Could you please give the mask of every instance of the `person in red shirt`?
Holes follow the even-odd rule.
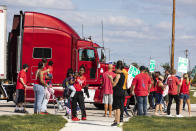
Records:
[[[27,78],[26,73],[28,69],[29,66],[26,64],[24,64],[22,69],[18,74],[16,89],[16,107],[15,112],[22,113],[27,113],[27,112],[24,108],[23,106],[25,98],[25,89],[27,86]]]
[[[41,112],[41,114],[48,114],[47,109],[47,105],[51,96],[51,94],[54,94],[54,90],[52,88],[53,70],[53,68],[52,64],[53,66],[53,61],[49,61],[48,64],[49,65],[45,65],[47,64],[47,60],[46,59],[42,59],[43,65],[44,66],[43,71],[46,71],[45,75],[44,73],[45,80],[46,84],[47,82],[48,88],[45,88],[45,94],[44,99],[42,103]]]
[[[86,86],[86,77],[84,75],[85,71],[85,67],[83,66],[82,65],[79,69],[79,77],[78,75],[75,81],[74,86],[76,90],[76,92],[73,98],[72,99],[71,103],[72,109],[72,121],[77,121],[81,120],[77,118],[77,111],[76,113],[77,107],[77,103],[78,103],[81,110],[82,116],[82,120],[86,120],[86,114],[84,101],[84,97],[82,89]]]
[[[173,99],[175,100],[176,104],[176,115],[178,118],[179,114],[179,98],[178,93],[179,95],[178,89],[180,85],[180,81],[178,79],[175,75],[176,74],[176,70],[175,69],[171,71],[171,77],[170,75],[167,79],[167,84],[169,87],[169,92],[168,90],[169,97],[169,101],[167,109],[167,115],[170,117],[172,117],[171,113],[170,115],[170,110],[172,103]]]
[[[131,89],[131,91],[133,95],[135,94],[137,102],[137,107],[138,115],[146,115],[147,113],[147,97],[149,93],[149,91],[151,87],[151,79],[149,75],[145,73],[146,68],[143,65],[142,67],[141,65],[140,70],[141,73],[137,75],[136,76],[133,81]]]
[[[104,117],[105,116],[106,118],[107,114],[108,106],[109,104],[109,117],[113,116],[112,115],[112,111],[113,97],[113,88],[112,83],[109,77],[108,77],[109,75],[112,76],[113,80],[116,75],[113,71],[113,66],[114,65],[110,64],[108,66],[108,71],[106,71],[103,75],[103,86],[102,84],[103,90],[103,100],[105,111]]]
[[[182,117],[181,113],[182,111],[183,100],[186,100],[188,106],[189,116],[191,116],[191,112],[190,101],[189,93],[190,87],[190,81],[187,73],[186,72],[183,76],[183,78],[181,80],[180,96],[180,108],[179,113]]]
[[[159,76],[159,79],[157,83],[156,96],[156,104],[155,111],[155,115],[159,115],[157,112],[159,108],[160,111],[162,116],[164,114],[162,110],[162,103],[161,103],[163,99],[163,92],[165,89],[166,85],[163,84],[163,82],[164,78],[161,76]]]

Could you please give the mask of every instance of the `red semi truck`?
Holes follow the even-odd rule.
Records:
[[[108,66],[105,62],[104,49],[94,42],[82,39],[80,37],[68,24],[57,18],[49,15],[36,12],[23,12],[21,11],[19,15],[14,15],[12,29],[9,34],[8,43],[6,39],[6,10],[7,10],[6,6],[0,6],[0,24],[1,30],[0,35],[3,39],[0,44],[3,48],[1,62],[3,61],[2,65],[0,72],[0,80],[9,80],[9,83],[1,83],[1,99],[12,100],[14,95],[17,78],[17,74],[20,70],[23,64],[29,64],[29,69],[27,73],[28,85],[26,89],[26,102],[33,102],[34,100],[33,84],[35,81],[35,75],[37,68],[38,62],[40,62],[42,58],[47,58],[48,61],[52,60],[54,62],[53,66],[54,70],[53,79],[53,88],[55,91],[55,96],[58,97],[63,95],[63,90],[62,83],[66,76],[68,68],[72,68],[73,70],[77,72],[80,66],[83,65],[85,66],[86,70],[87,83],[89,84],[89,88],[90,98],[85,97],[85,102],[94,103],[97,107],[102,101],[101,84],[101,80],[103,72],[107,70]]]

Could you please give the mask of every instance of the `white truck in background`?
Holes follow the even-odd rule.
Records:
[[[0,6],[0,99],[3,100],[3,99],[6,100],[8,99],[8,95],[6,89],[5,91],[6,86],[2,86],[5,84],[6,85],[5,81],[7,78],[6,73],[7,75],[7,29],[6,31],[7,25],[7,7],[5,6]]]

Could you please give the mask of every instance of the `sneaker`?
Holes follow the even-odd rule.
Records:
[[[180,115],[176,115],[176,117],[185,117],[183,115],[179,114]]]
[[[74,117],[73,116],[72,121],[79,121],[81,120],[76,117]]]
[[[87,120],[86,117],[82,117],[81,121],[82,120]]]
[[[155,116],[159,116],[159,115],[156,111],[154,114]]]
[[[24,108],[24,110],[20,110],[19,113],[27,113],[28,115],[28,110],[27,112]]]
[[[118,125],[115,121],[112,125],[111,123],[111,126],[117,126]]]
[[[14,111],[15,113],[19,113],[20,111],[16,109]]]
[[[146,110],[154,110],[152,109],[154,108],[150,107]]]
[[[45,112],[41,112],[38,114],[45,115]]]
[[[161,113],[159,114],[161,115],[165,115],[167,114],[163,112]]]
[[[173,116],[170,114],[171,115],[167,115],[167,117],[175,117]]]
[[[119,124],[115,122],[116,123],[114,123],[110,126],[115,126],[120,127],[120,124]]]

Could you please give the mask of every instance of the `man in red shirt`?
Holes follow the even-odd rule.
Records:
[[[28,65],[26,64],[24,64],[22,69],[18,74],[16,89],[16,107],[15,112],[20,113],[27,113],[27,112],[24,108],[23,106],[25,97],[25,91],[24,91],[27,86],[26,83],[27,85],[27,78],[26,73],[28,69]]]
[[[176,104],[176,115],[178,118],[179,112],[179,95],[178,97],[179,92],[180,82],[176,76],[175,77],[176,71],[175,69],[171,71],[171,77],[170,75],[167,79],[167,84],[169,87],[169,92],[168,90],[169,97],[169,101],[167,109],[167,112],[168,116],[172,117],[171,113],[170,115],[170,110],[172,103],[173,99],[175,100]]]
[[[83,66],[81,66],[79,70],[79,75],[76,79],[74,85],[74,86],[76,90],[76,92],[73,98],[72,99],[71,103],[72,111],[72,121],[79,121],[79,119],[77,117],[77,111],[76,113],[77,107],[77,103],[78,103],[81,110],[82,116],[82,120],[86,120],[86,114],[84,101],[84,97],[82,89],[86,86],[86,77],[84,75],[85,71],[85,67]]]
[[[135,94],[137,102],[137,107],[138,115],[146,115],[147,113],[147,97],[149,92],[148,92],[151,87],[151,80],[149,75],[145,73],[146,68],[143,65],[142,67],[141,65],[140,70],[141,73],[137,75],[136,76],[133,81],[131,91],[133,95]]]
[[[113,116],[112,115],[112,111],[113,97],[113,88],[112,83],[108,76],[112,76],[113,79],[116,75],[112,70],[113,70],[113,66],[114,65],[110,64],[108,66],[108,71],[106,71],[103,75],[103,87],[102,85],[103,89],[103,100],[105,111],[105,116],[104,114],[105,118],[107,116],[108,104],[109,106],[109,117]]]

